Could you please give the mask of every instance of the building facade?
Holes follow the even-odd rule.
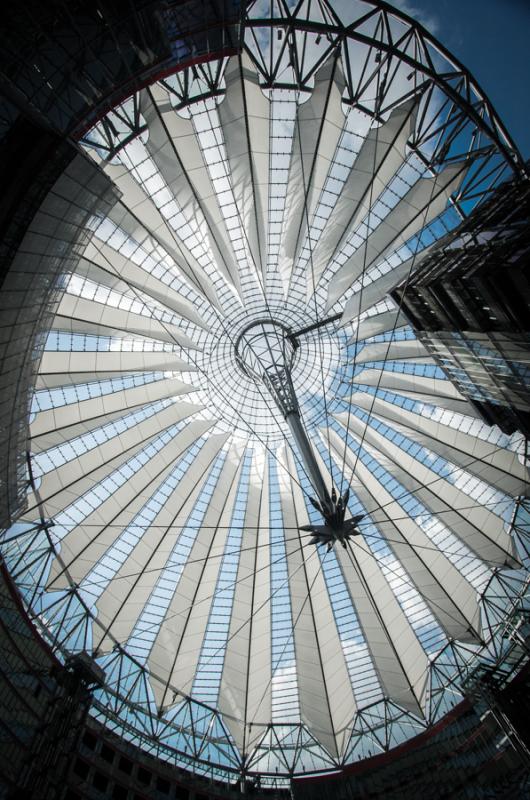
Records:
[[[530,188],[528,180],[518,180],[499,187],[492,198],[471,213],[453,233],[442,240],[422,262],[417,272],[393,291],[394,299],[409,320],[418,337],[460,392],[472,402],[488,424],[496,424],[508,435],[519,429],[528,438],[530,431]]]

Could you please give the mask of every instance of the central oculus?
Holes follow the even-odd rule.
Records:
[[[235,352],[237,363],[245,374],[257,383],[265,385],[288,425],[295,444],[295,454],[312,485],[318,499],[310,498],[312,505],[322,514],[324,525],[305,525],[300,529],[312,533],[311,544],[326,544],[329,550],[337,540],[345,547],[349,538],[359,533],[356,525],[362,519],[362,515],[345,520],[349,495],[348,489],[341,497],[333,486],[329,492],[314,450],[303,423],[298,402],[292,381],[291,372],[298,346],[296,335],[283,325],[272,320],[255,321],[242,331],[235,344]]]
[[[266,374],[279,370],[291,370],[294,362],[295,351],[298,346],[289,339],[290,331],[283,324],[269,320],[261,320],[253,323],[242,331],[235,344],[236,359],[242,370],[250,377],[258,382],[265,381]]]
[[[245,328],[238,338],[235,345],[236,360],[243,371],[257,383],[265,384],[286,420],[292,414],[299,416],[299,409],[291,377],[291,372],[298,343],[293,343],[289,330],[283,325],[272,320],[260,320]]]

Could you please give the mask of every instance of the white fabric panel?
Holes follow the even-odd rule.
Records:
[[[135,178],[127,165],[102,161],[100,166],[120,192],[123,205],[130,211],[132,215],[143,222],[147,229],[153,232],[164,248],[173,249],[178,246],[174,232],[169,225],[152,199],[146,192],[143,186]]]
[[[258,76],[248,55],[244,54],[231,59],[225,71],[226,96],[219,106],[219,112],[230,169],[232,189],[256,269],[261,272],[263,285],[265,285],[267,261],[267,221],[269,170],[269,130],[270,102],[259,86]]]
[[[119,418],[130,411],[159,400],[193,392],[194,388],[174,378],[171,378],[119,391],[57,408],[38,412],[30,425],[31,452],[37,453],[60,444]]]
[[[466,642],[477,642],[481,640],[480,614],[476,592],[449,560],[433,552],[433,543],[413,521],[401,519],[404,511],[364,465],[360,464],[355,471],[360,485],[354,481],[352,487],[369,512],[379,509],[379,530],[392,541],[390,546],[414,585],[448,636]],[[399,518],[399,523],[392,522],[393,515]],[[380,503],[385,509],[379,508]]]
[[[146,604],[155,585],[195,504],[199,498],[211,464],[230,434],[221,434],[209,437],[166,503],[160,511],[97,602],[98,622],[120,643],[126,642]],[[104,651],[113,648],[113,639],[101,632],[95,636],[97,647]]]
[[[415,714],[423,714],[427,678],[426,673],[428,659],[399,603],[374,558],[361,537],[358,541],[361,546],[356,546],[357,540],[353,539],[352,546],[347,551],[337,546],[335,550],[362,629],[380,679],[389,697]],[[340,464],[344,457],[344,444],[335,432],[330,429],[329,434],[330,446]],[[346,457],[349,468],[353,468],[356,459],[348,448]],[[328,430],[320,434],[327,443]]]
[[[150,337],[135,333],[133,334],[123,329],[105,326],[95,323],[81,320],[70,317],[61,316],[57,314],[54,318],[51,327],[54,330],[68,333],[97,336],[110,337],[117,340],[125,340],[143,343],[153,341]],[[146,349],[151,349],[148,344]],[[122,349],[127,349],[127,346]]]
[[[117,374],[127,374],[137,372],[193,372],[197,369],[172,353],[162,352],[122,352],[118,351],[100,352],[93,351],[87,352],[47,352],[43,353],[39,370],[39,377],[44,378],[48,375],[56,374],[70,378],[63,383],[80,383],[89,380],[85,376],[90,374],[96,376],[95,380],[102,380],[109,377],[108,373]]]
[[[415,339],[409,340],[386,342],[379,342],[364,345],[355,358],[355,363],[359,365],[370,361],[393,360],[404,360],[411,359],[416,363],[434,363],[433,359],[422,343]]]
[[[90,450],[84,454],[68,462],[42,477],[40,492],[49,514],[53,518],[61,510],[65,508],[98,483],[110,472],[115,469],[145,447],[148,442],[164,430],[198,411],[200,407],[191,404],[178,402],[164,409],[157,414],[139,423],[134,427]],[[192,421],[190,430],[196,439],[215,422]]]
[[[403,245],[445,209],[449,196],[459,187],[465,168],[460,164],[452,164],[443,168],[435,177],[419,179],[400,200],[349,259],[341,267],[330,282],[326,309],[330,309],[362,273],[364,267],[368,268],[375,262],[380,261],[391,251]]]
[[[349,424],[349,432],[360,441],[364,434],[364,447],[371,452],[380,464],[401,483],[405,490],[412,492],[434,515],[439,514],[441,521],[458,536],[481,558],[487,563],[491,564],[516,566],[513,543],[506,531],[502,520],[463,491],[418,461],[370,426],[369,426],[351,414]],[[340,414],[336,416],[345,426],[348,416]]]
[[[293,266],[307,231],[307,218],[311,219],[328,174],[344,123],[341,101],[345,83],[339,62],[330,58],[319,70],[315,76],[315,86],[309,99],[298,106],[294,134],[279,259],[279,268],[285,288],[288,289]]]
[[[230,446],[225,463],[207,510],[203,526],[200,530],[169,607],[160,631],[151,651],[149,662],[150,669],[164,682],[152,681],[157,704],[161,707],[171,705],[172,692],[166,688],[166,682],[189,694],[191,691],[210,611],[237,493],[244,448],[243,444],[235,443]]]
[[[107,333],[112,334],[112,330],[116,329],[133,336],[140,336],[188,348],[194,351],[200,349],[179,327],[167,322],[161,322],[154,318],[117,308],[113,306],[68,294],[64,294],[59,306],[58,313],[63,316],[70,317],[82,322],[93,323],[110,329]]]
[[[527,494],[529,486],[529,471],[520,461],[517,453],[498,447],[491,443],[449,426],[400,407],[388,401],[358,392],[354,396],[354,403],[368,411],[372,408],[372,416],[385,421],[405,436],[434,451],[443,457],[493,486],[514,497]]]
[[[175,459],[201,435],[208,430],[208,424],[202,422],[189,424],[151,459],[133,474],[67,535],[62,538],[60,548],[61,562],[53,561],[49,579],[49,588],[67,587],[68,583],[62,569],[62,562],[80,580],[116,538],[121,530],[131,523],[135,516],[148,501],[158,486],[164,481],[175,466]],[[92,481],[92,485],[101,480],[108,474],[108,467],[102,467]]]
[[[357,331],[351,338],[349,343],[363,340],[393,329],[397,330],[409,324],[407,318],[396,309],[367,317],[360,322]]]
[[[366,285],[350,297],[345,306],[341,321],[343,326],[379,302],[400,283],[418,270],[431,250],[431,245],[411,257]]]
[[[296,541],[292,530],[286,541],[286,550],[291,598],[301,717],[313,734],[335,755],[342,753],[356,708],[353,691],[318,554],[300,538]],[[280,495],[284,527],[293,529],[308,523],[308,516],[301,488],[281,469],[279,473]],[[296,467],[292,455],[289,451],[282,459],[292,475],[296,475]]]
[[[369,514],[376,513],[379,528],[384,538],[388,538],[390,546],[417,589],[449,636],[466,641],[475,641],[480,638],[480,614],[475,590],[441,552],[435,552],[435,546],[421,528],[411,519],[405,517],[405,512],[383,485],[364,464],[347,449],[345,461],[350,471],[355,467],[355,476],[352,487]],[[334,431],[330,431],[330,439],[338,460],[342,461],[344,450],[343,443]],[[323,439],[328,435],[323,429],[321,435]]]
[[[197,311],[195,305],[184,297],[180,293],[113,249],[108,245],[93,238],[86,248],[77,273],[92,277],[102,284],[126,293],[130,294],[132,287],[152,298],[180,316],[207,330],[209,328]]]
[[[271,717],[271,618],[270,591],[270,559],[268,522],[269,518],[268,505],[269,482],[264,455],[254,450],[250,474],[243,535],[229,631],[229,639],[224,660],[218,706],[241,752],[248,752],[264,732],[264,728],[255,722],[263,721],[266,726]],[[260,520],[265,521],[265,529],[260,528]]]
[[[177,236],[151,199],[146,195],[142,186],[133,177],[126,166],[102,162],[102,167],[118,188],[122,196],[122,205],[130,214],[124,218],[118,207],[109,214],[109,218],[129,232],[139,243],[144,243],[146,233],[168,253],[178,266],[179,271],[189,279],[194,287],[211,299],[216,297],[215,293],[211,294],[210,288],[206,285],[207,279],[191,253]],[[133,220],[141,220],[136,227]],[[149,253],[151,249],[147,243],[146,248]]]
[[[98,382],[102,380],[102,376],[96,372],[88,372],[84,373],[78,373],[71,375],[67,373],[54,373],[38,374],[36,379],[35,386],[36,390],[46,389],[51,390],[60,387],[66,387],[83,383]],[[123,373],[117,370],[104,373],[104,379],[113,378],[119,378],[123,377]]]
[[[411,99],[392,111],[389,120],[379,127],[371,129],[363,143],[331,215],[316,246],[313,258],[316,284],[324,272],[336,251],[340,250],[342,243],[356,228],[368,211],[370,203],[374,204],[405,159],[407,142],[414,129],[418,104],[416,99]]]
[[[207,277],[192,254],[181,241],[173,244],[169,241],[169,237],[165,235],[164,229],[159,229],[157,233],[150,230],[147,224],[136,218],[123,202],[119,202],[109,211],[108,218],[118,227],[142,246],[146,252],[150,253],[158,247],[162,248],[176,265],[181,274],[197,291],[211,302],[213,306],[219,308],[219,300],[212,283]]]
[[[338,756],[338,751],[323,670],[322,660],[320,654],[318,632],[312,612],[312,603],[307,600],[308,591],[310,586],[304,564],[310,557],[318,561],[318,555],[307,548],[304,552],[301,540],[295,542],[293,536],[286,540],[286,551],[291,599],[291,607],[294,629],[294,637],[301,718],[315,736],[334,756]],[[299,526],[308,522],[307,515],[298,520],[293,501],[293,487],[289,478],[284,479],[279,471],[280,492],[283,521],[285,527],[293,531]]]
[[[398,602],[375,559],[364,545],[359,546],[354,538],[351,551],[346,552],[341,546],[335,549],[340,564],[366,640],[386,694],[390,699],[415,714],[422,715],[427,683],[429,661]]]
[[[143,243],[147,234],[163,248],[177,263],[182,269],[179,242],[175,235],[155,204],[129,171],[129,167],[122,164],[114,164],[102,161],[100,166],[112,181],[119,191],[121,204],[109,214],[109,218],[129,233],[138,243]],[[152,249],[147,247],[148,252]]]
[[[400,394],[418,402],[428,404],[473,417],[480,418],[478,413],[449,380],[436,379],[409,374],[368,368],[359,372],[355,379],[355,383],[377,387]]]
[[[214,190],[201,150],[193,122],[180,116],[170,105],[166,91],[160,84],[155,84],[150,87],[149,92],[156,102],[164,126],[177,156],[176,160],[166,148],[164,137],[160,135],[157,141],[165,144],[156,154],[157,164],[188,220],[203,220],[208,231],[207,238],[216,265],[226,280],[240,292],[240,277],[231,242],[218,201],[217,194]],[[157,135],[161,131],[157,126]],[[164,157],[168,154],[167,163]]]
[[[170,191],[182,210],[186,219],[202,222],[208,229],[208,243],[212,250],[216,267],[228,282],[239,288],[239,278],[228,237],[224,234],[218,202],[206,168],[192,121],[181,116],[171,107],[168,95],[164,88],[156,84],[141,92],[141,109],[148,125],[149,135],[146,147]],[[179,241],[179,250],[185,255],[186,265],[179,265],[196,285],[202,287],[202,292],[210,298],[210,280],[196,259],[183,243]]]

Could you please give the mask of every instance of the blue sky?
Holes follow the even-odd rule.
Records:
[[[389,0],[389,2],[417,19],[455,56],[468,68],[494,105],[499,115],[525,159],[530,159],[530,0]]]

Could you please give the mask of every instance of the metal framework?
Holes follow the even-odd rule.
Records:
[[[32,408],[27,511],[3,537],[2,552],[31,615],[59,655],[90,651],[106,674],[106,686],[95,693],[97,717],[157,754],[210,775],[259,774],[272,783],[302,772],[324,772],[398,744],[441,718],[461,697],[461,683],[478,662],[522,658],[518,642],[500,635],[527,608],[528,476],[523,438],[485,427],[414,335],[388,293],[420,268],[429,248],[507,177],[524,173],[521,159],[483,93],[466,71],[423,28],[383,2],[353,3],[352,20],[340,20],[328,1],[296,3],[248,3],[241,52],[178,69],[115,106],[89,131],[78,129],[78,143],[114,186],[117,200],[107,213],[89,219],[74,269],[64,271],[65,289],[42,354]],[[324,502],[347,505],[360,534],[327,553],[306,545],[320,522]]]

